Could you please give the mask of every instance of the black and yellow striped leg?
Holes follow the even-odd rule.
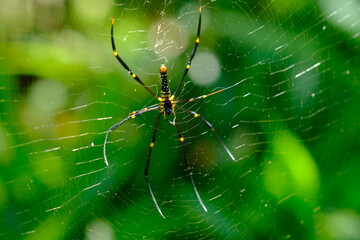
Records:
[[[136,74],[134,74],[128,66],[119,55],[117,52],[116,48],[115,43],[113,32],[113,30],[115,22],[115,18],[112,18],[111,35],[111,40],[113,53],[116,58],[124,68],[128,71],[129,75],[144,87],[150,94],[156,98],[158,98],[157,95],[152,92],[140,79]]]
[[[187,112],[195,117],[200,119],[210,130],[214,133],[218,140],[222,145],[231,159],[234,161],[235,161],[235,159],[233,155],[222,140],[218,134],[215,130],[211,123],[209,122],[199,114],[193,111],[191,111],[185,108],[178,106],[177,107]]]
[[[106,166],[108,166],[108,162],[106,152],[106,147],[109,134],[113,131],[119,127],[124,123],[131,119],[136,117],[146,112],[158,109],[160,107],[158,106],[152,106],[147,108],[146,108],[136,111],[133,112],[126,118],[110,127],[107,132],[105,138],[103,146],[103,155]]]
[[[181,79],[178,85],[177,86],[176,90],[174,91],[173,96],[175,96],[176,95],[186,76],[191,66],[192,61],[196,53],[196,51],[198,47],[200,41],[201,23],[202,6],[199,6],[199,17],[197,31],[197,36],[195,42],[194,47],[191,54],[187,64],[185,68]]]
[[[151,140],[147,157],[146,162],[144,175],[146,183],[148,187],[153,201],[158,211],[163,218],[165,218],[159,206],[152,190],[151,186],[149,182],[148,176],[150,161],[151,154],[155,143],[156,135],[158,129],[160,118],[162,114],[163,113],[159,113],[157,118],[156,121],[153,133],[151,139]]]
[[[199,96],[194,98],[186,99],[177,100],[173,101],[173,103],[184,102],[191,102],[196,100],[203,99],[209,96],[214,95],[216,94],[224,91],[227,90],[226,87],[225,89],[221,89],[217,91],[204,95]]]
[[[230,89],[231,88],[232,88],[240,84],[243,81],[239,81],[241,82],[238,82],[230,86],[224,88],[207,94],[192,98],[186,99],[174,100],[173,103],[184,102],[190,102],[195,101],[201,99],[207,98],[208,97],[222,92]]]
[[[185,162],[186,166],[186,171],[189,172],[189,176],[195,193],[200,204],[206,213],[207,211],[207,209],[204,204],[196,187],[193,177],[192,169],[189,161],[184,138],[179,124],[177,120],[178,119],[175,119],[175,123],[177,128],[179,139],[182,145],[182,148]]]

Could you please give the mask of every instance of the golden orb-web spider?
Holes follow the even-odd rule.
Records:
[[[123,67],[128,71],[129,75],[139,83],[155,98],[159,101],[159,103],[130,113],[128,117],[110,127],[106,134],[103,147],[104,162],[108,167],[108,160],[106,154],[106,146],[109,133],[110,133],[129,120],[149,111],[158,110],[159,113],[156,119],[146,160],[144,177],[152,199],[158,211],[163,218],[165,218],[158,204],[151,187],[148,177],[151,153],[153,149],[161,115],[163,115],[165,120],[172,125],[176,126],[179,138],[182,145],[183,154],[186,166],[194,191],[201,206],[207,213],[207,209],[204,204],[196,187],[192,174],[191,167],[186,149],[184,137],[175,114],[175,108],[178,108],[188,113],[201,120],[215,135],[224,148],[231,159],[235,161],[234,157],[213,127],[208,121],[197,113],[177,105],[178,103],[185,102],[189,102],[205,98],[211,95],[213,95],[221,92],[229,88],[225,88],[211,93],[197,97],[188,99],[177,100],[175,97],[181,86],[189,70],[199,44],[200,39],[201,19],[202,7],[199,5],[199,17],[197,31],[197,35],[193,49],[180,81],[177,86],[173,94],[171,94],[167,77],[167,68],[163,63],[160,67],[160,77],[162,81],[160,98],[148,88],[140,79],[137,75],[133,73],[127,65],[119,55],[116,50],[113,32],[115,18],[112,18],[111,35],[111,39],[113,54]],[[175,115],[172,121],[166,118],[167,115]]]

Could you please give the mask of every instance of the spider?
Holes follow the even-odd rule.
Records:
[[[148,177],[151,154],[154,146],[157,132],[161,116],[163,116],[165,121],[176,127],[179,139],[181,143],[186,169],[190,178],[194,191],[199,202],[206,213],[207,209],[204,204],[197,189],[192,175],[193,175],[186,148],[184,137],[177,118],[176,117],[176,107],[187,113],[199,119],[213,132],[232,160],[235,161],[233,154],[232,154],[213,127],[212,124],[199,114],[195,112],[179,106],[178,103],[184,103],[199,100],[226,90],[226,88],[204,95],[193,98],[179,100],[175,98],[191,66],[192,61],[196,53],[200,40],[202,6],[199,6],[199,15],[196,40],[191,54],[180,81],[172,95],[171,93],[167,76],[167,69],[164,63],[160,65],[160,77],[162,82],[161,89],[161,93],[160,97],[158,96],[145,85],[135,73],[133,73],[129,67],[119,55],[116,49],[113,32],[115,20],[115,18],[112,18],[111,34],[111,41],[113,53],[118,62],[127,70],[129,75],[144,87],[146,91],[150,93],[153,97],[159,101],[158,103],[129,113],[129,116],[109,128],[106,134],[103,147],[103,155],[106,166],[109,164],[106,153],[106,147],[109,134],[127,121],[147,112],[158,110],[158,114],[156,118],[155,123],[146,159],[144,177],[152,199],[157,210],[164,219],[165,217],[161,210],[153,192]],[[171,121],[166,117],[173,114],[173,120]]]

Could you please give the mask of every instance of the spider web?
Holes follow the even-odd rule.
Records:
[[[360,2],[355,0],[314,1],[310,0],[214,1],[94,1],[34,0],[30,1],[8,1],[0,3],[0,72],[0,162],[1,166],[0,185],[1,223],[0,236],[9,239],[176,239],[274,239],[283,238],[306,239],[359,239],[360,199],[357,183],[359,169],[359,64]],[[226,88],[224,92],[194,102],[182,103],[182,107],[198,113],[211,123],[237,160],[233,162],[212,131],[200,120],[179,109],[176,114],[184,136],[196,186],[209,212],[203,210],[197,199],[187,172],[176,128],[161,119],[150,164],[149,177],[155,196],[166,218],[162,218],[155,207],[144,180],[144,166],[157,114],[155,110],[132,119],[110,134],[107,147],[109,167],[105,166],[102,149],[105,135],[109,127],[127,117],[129,113],[157,103],[120,65],[112,55],[110,40],[111,15],[115,17],[115,39],[120,56],[153,92],[160,93],[159,65],[167,64],[170,87],[174,91],[186,65],[195,40],[199,5],[203,6],[201,41],[190,71],[176,99],[188,99]]]

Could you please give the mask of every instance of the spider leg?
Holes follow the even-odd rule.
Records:
[[[195,42],[194,47],[191,54],[187,64],[185,68],[181,79],[178,85],[177,86],[176,90],[175,90],[173,95],[174,97],[177,93],[184,80],[185,76],[186,76],[191,66],[192,61],[196,53],[196,51],[198,47],[200,40],[201,22],[201,20],[202,6],[199,6],[199,17],[197,30],[197,34]]]
[[[212,92],[208,94],[203,95],[193,98],[186,99],[174,100],[173,103],[184,102],[191,102],[196,100],[203,99],[209,96],[214,95],[218,93],[220,93],[234,87],[238,85],[249,78],[247,78],[234,84],[219,90]]]
[[[106,146],[109,134],[120,126],[124,123],[131,119],[136,117],[146,112],[158,109],[160,107],[158,106],[153,106],[155,107],[150,107],[139,110],[133,112],[127,117],[126,118],[110,127],[106,133],[106,134],[103,146],[103,155],[106,166],[108,166],[108,162],[106,152]]]
[[[144,175],[146,183],[148,187],[153,201],[158,211],[163,218],[165,218],[159,206],[152,190],[151,186],[149,182],[148,176],[150,161],[151,154],[155,143],[156,135],[158,129],[160,118],[162,114],[160,111],[157,118],[151,139],[150,145],[149,146],[149,150],[147,156],[146,162]]]
[[[176,118],[175,121],[179,137],[179,139],[182,145],[183,155],[184,153],[184,158],[186,166],[186,171],[190,172],[189,173],[190,179],[195,193],[200,204],[204,210],[206,213],[207,211],[207,209],[204,204],[197,189],[193,178],[193,174],[191,168],[190,161],[189,163],[188,155],[186,149],[185,140],[182,133],[180,126]]]
[[[111,33],[111,40],[113,53],[116,58],[124,68],[128,71],[129,75],[139,83],[153,96],[158,99],[157,95],[152,92],[140,79],[137,75],[133,73],[126,63],[124,61],[119,55],[117,52],[114,39],[113,30],[115,22],[115,18],[113,16],[112,20]]]
[[[218,134],[215,130],[211,123],[209,122],[203,117],[199,114],[193,111],[191,111],[185,108],[178,106],[177,107],[187,112],[195,117],[199,118],[215,135],[220,143],[221,143],[229,156],[234,162],[235,160],[235,159],[233,155],[222,140]]]
[[[217,91],[204,95],[199,96],[194,98],[186,99],[177,100],[173,101],[173,103],[184,102],[191,102],[196,100],[203,99],[209,96],[214,95],[218,93],[222,92],[228,89],[229,88],[223,88],[225,89],[221,89]]]

